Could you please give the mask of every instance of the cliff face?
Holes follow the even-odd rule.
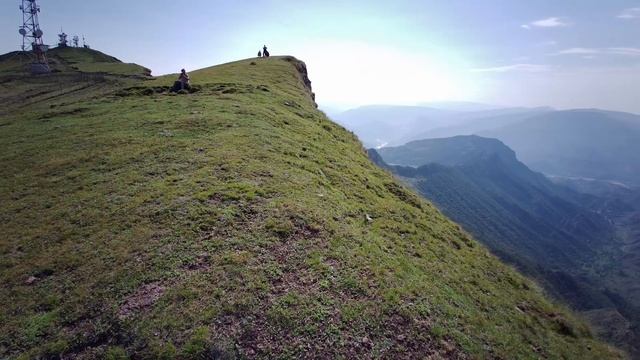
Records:
[[[311,82],[309,78],[307,68],[305,63],[292,57],[285,57],[284,60],[292,63],[295,67],[299,74],[300,74],[301,80],[307,92],[315,104],[315,93],[313,93]],[[317,109],[317,103],[316,106]]]
[[[620,354],[591,338],[586,326],[567,312],[546,301],[536,286],[499,261],[432,206],[396,182],[390,174],[372,164],[357,139],[316,110],[305,65],[291,57],[251,59],[191,72],[195,93],[174,96],[165,92],[175,76],[149,80],[110,77],[89,87],[73,82],[59,84],[59,94],[48,84],[48,92],[26,111],[3,112],[0,119],[0,233],[7,235],[0,241],[0,357],[98,358],[103,357],[169,358],[380,357],[394,358],[445,357],[470,358],[615,358]],[[29,93],[30,81],[23,77],[2,91]]]

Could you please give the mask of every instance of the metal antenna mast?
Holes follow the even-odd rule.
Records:
[[[65,33],[64,32],[62,28],[61,27],[61,32],[62,33],[58,34],[59,39],[58,46],[61,47],[66,47],[68,46],[68,42],[67,39],[68,35]]]
[[[23,14],[23,24],[19,27],[19,32],[23,37],[22,51],[27,51],[28,47],[30,46],[36,60],[31,65],[31,73],[36,74],[49,73],[50,71],[46,54],[48,47],[42,40],[43,33],[40,28],[38,16],[40,9],[35,0],[22,0],[22,5],[19,7]]]

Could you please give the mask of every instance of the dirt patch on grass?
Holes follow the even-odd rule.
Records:
[[[75,115],[83,113],[90,110],[89,108],[83,107],[78,107],[80,108],[76,108],[63,111],[44,113],[41,117],[42,120],[45,120],[57,117]]]
[[[388,183],[384,185],[386,189],[397,197],[402,201],[409,204],[414,207],[419,208],[417,209],[422,209],[422,205],[419,199],[415,194],[409,192],[404,188],[397,183],[393,182],[394,183]]]
[[[161,284],[157,282],[155,283],[145,284],[132,294],[125,299],[118,312],[118,319],[126,319],[131,317],[156,303],[164,293],[167,288]]]
[[[270,358],[273,354],[294,353],[300,358],[315,359],[349,358],[356,359],[464,359],[468,358],[450,338],[437,339],[430,335],[430,321],[403,318],[399,316],[385,316],[377,322],[373,319],[370,328],[344,322],[339,312],[334,312],[320,322],[309,318],[297,320],[310,326],[306,331],[299,328],[294,330],[288,326],[284,326],[261,314],[241,319],[224,318],[216,324],[220,334],[225,334],[235,339],[235,347],[241,356],[249,358]]]
[[[200,272],[208,270],[210,268],[211,256],[208,252],[203,252],[197,255],[195,260],[183,266],[183,270],[185,270],[188,272]]]

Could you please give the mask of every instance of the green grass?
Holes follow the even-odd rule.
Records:
[[[476,358],[616,358],[620,354],[590,337],[586,326],[566,311],[545,300],[536,286],[500,262],[431,205],[396,183],[392,176],[373,165],[355,136],[327,119],[314,105],[299,73],[299,63],[290,57],[240,61],[190,73],[198,93],[176,96],[142,89],[160,89],[172,83],[174,76],[134,83],[107,82],[89,86],[74,98],[64,95],[18,111],[0,113],[0,204],[0,349],[0,357],[9,358],[76,354],[85,358],[203,358],[207,356],[265,358],[322,357],[330,358],[454,356]],[[32,275],[38,278],[31,286],[25,282]]]
[[[97,73],[118,74],[132,76],[140,76],[146,73],[148,70],[142,66],[134,64],[117,63],[97,62],[99,63],[83,64],[76,64],[71,67],[81,72],[88,73]]]
[[[64,48],[57,47],[50,50],[47,54],[48,60],[51,69],[54,73],[79,73],[90,74],[94,73],[117,76],[138,77],[145,77],[150,75],[150,70],[142,66],[135,64],[123,63],[119,60],[113,57],[92,49],[68,47]],[[33,60],[32,56],[27,53],[21,52],[14,52],[3,55],[0,55],[0,83],[4,82],[5,78],[14,78],[18,75],[24,77],[28,72],[28,66]],[[43,76],[50,79],[51,77]]]
[[[48,56],[66,62],[64,63],[77,64],[104,63],[121,63],[120,60],[93,49],[77,48],[69,46],[63,48],[59,47],[53,48],[47,53]]]

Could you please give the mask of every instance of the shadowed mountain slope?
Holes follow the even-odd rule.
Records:
[[[638,277],[633,275],[637,251],[633,250],[633,235],[629,233],[626,240],[620,236],[621,231],[627,233],[634,230],[627,225],[628,218],[634,214],[631,205],[622,199],[607,200],[592,195],[580,194],[565,187],[554,184],[543,175],[530,170],[516,158],[515,153],[498,140],[471,136],[460,136],[451,138],[416,141],[400,147],[371,150],[373,160],[398,175],[428,199],[434,201],[445,214],[461,224],[499,256],[540,281],[554,295],[581,311],[605,310],[625,320],[616,323],[627,330],[625,334],[604,334],[608,339],[637,353],[635,346],[638,338],[634,333],[639,320],[635,314],[640,310],[635,303]],[[598,327],[611,329],[607,322],[595,317],[588,315],[597,320]],[[412,166],[387,166],[385,162]]]
[[[410,179],[420,192],[433,200],[455,220],[467,225],[496,251],[527,258],[535,262],[568,267],[577,265],[574,260],[584,261],[594,256],[597,249],[605,245],[611,238],[612,229],[605,218],[580,206],[581,196],[554,184],[542,175],[533,172],[517,160],[514,152],[498,140],[471,136],[460,136],[451,138],[416,141],[400,147],[378,149],[386,163],[415,166],[418,168],[398,168],[397,174]]]

